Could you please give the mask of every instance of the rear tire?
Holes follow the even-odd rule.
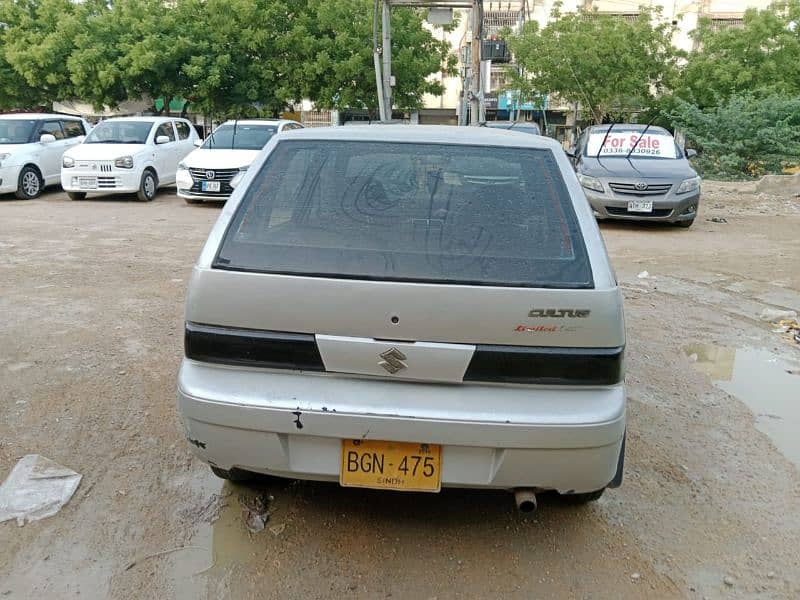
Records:
[[[593,492],[574,494],[569,494],[559,495],[563,503],[570,505],[581,505],[598,500],[603,494],[606,488],[602,488]]]
[[[44,182],[37,168],[31,165],[26,165],[19,174],[17,190],[15,194],[18,199],[34,199],[41,195],[44,186]]]
[[[139,190],[137,193],[138,200],[145,202],[152,201],[155,197],[158,187],[158,181],[155,172],[151,169],[146,169],[143,173],[141,178]]]
[[[74,201],[78,201],[86,199],[87,193],[85,192],[67,192],[68,197],[72,200]]]
[[[691,227],[694,222],[694,218],[691,218],[693,219],[683,221],[679,221],[674,224],[678,227],[684,228],[688,228]]]
[[[222,469],[213,465],[209,465],[213,473],[219,478],[234,482],[243,482],[254,478],[255,474],[235,468],[228,470]]]

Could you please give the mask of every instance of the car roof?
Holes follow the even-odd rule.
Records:
[[[225,121],[222,125],[234,124],[235,123],[239,125],[278,125],[284,123],[294,123],[299,124],[299,122],[288,119],[260,119],[257,118],[253,119],[233,119]]]
[[[641,131],[648,127],[647,124],[616,123],[611,130],[612,132],[617,131]],[[604,124],[600,125],[594,125],[590,127],[590,131],[596,131],[604,133],[608,130],[611,124]],[[651,125],[647,130],[670,135],[668,131],[662,127]]]
[[[477,145],[538,148],[562,151],[561,145],[555,140],[541,136],[533,136],[527,133],[495,128],[436,125],[390,125],[373,124],[347,127],[324,127],[297,129],[279,134],[279,139],[294,139],[344,141],[418,143],[441,144]]]
[[[81,117],[73,115],[56,114],[46,113],[8,113],[6,114],[0,114],[0,119],[6,120],[15,119],[31,120],[50,119],[58,119],[81,120]]]
[[[485,123],[484,127],[495,128],[509,129],[526,128],[533,128],[537,129],[539,128],[538,124],[532,122],[522,121],[504,121],[489,121]]]
[[[105,119],[101,122],[118,121],[131,121],[140,122],[161,123],[174,120],[182,120],[187,120],[179,117],[163,116],[132,116],[128,117],[113,117]]]

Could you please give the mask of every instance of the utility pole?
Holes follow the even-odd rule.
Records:
[[[481,71],[482,33],[482,0],[472,0],[472,30],[471,51],[470,110],[470,125],[476,126],[479,124],[481,108]]]
[[[381,58],[378,43],[378,31],[380,24],[381,18],[379,14],[378,8],[380,0],[374,0],[373,15],[373,56],[376,81],[376,87],[378,98],[379,119],[384,122],[386,115],[384,102],[385,96],[383,89],[383,81],[381,63]]]
[[[389,0],[383,0],[382,5],[382,43],[383,77],[384,113],[381,119],[385,122],[391,121],[392,115],[392,86],[391,63],[392,59],[391,48],[391,25],[390,18],[391,12]]]

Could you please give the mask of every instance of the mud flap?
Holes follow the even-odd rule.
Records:
[[[623,479],[624,461],[625,455],[626,437],[626,433],[623,437],[623,441],[621,446],[620,453],[618,459],[618,463],[616,472],[614,477],[608,485],[607,487],[612,488],[617,488],[621,486]]]

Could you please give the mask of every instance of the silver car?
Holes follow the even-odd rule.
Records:
[[[555,490],[577,503],[592,500],[621,482],[626,418],[623,358],[625,339],[621,295],[594,218],[564,152],[555,141],[541,137],[482,128],[374,125],[357,127],[305,129],[276,135],[258,156],[221,213],[194,268],[186,302],[185,354],[178,380],[178,399],[187,437],[194,451],[222,478],[241,479],[256,473],[388,490],[436,492],[447,486],[515,490],[519,508],[532,511],[538,491]]]
[[[571,158],[579,180],[597,218],[663,221],[687,228],[695,221],[700,201],[700,178],[687,159],[694,155],[694,150],[683,151],[675,142],[671,134],[662,128],[638,124],[595,125],[583,131],[576,144],[568,153]]]

